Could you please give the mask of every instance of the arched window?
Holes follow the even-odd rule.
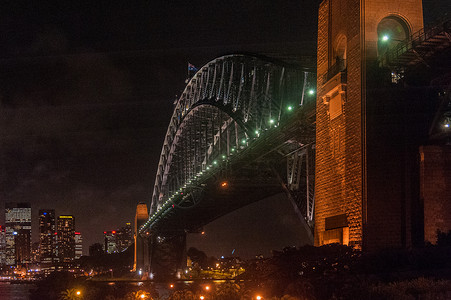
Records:
[[[345,35],[341,35],[336,39],[336,44],[334,48],[334,56],[335,62],[334,62],[338,67],[340,72],[346,68],[347,47],[347,40]]]
[[[410,34],[409,28],[406,21],[396,16],[389,16],[382,19],[378,25],[377,29],[378,39],[378,54],[380,55],[384,53],[389,49],[394,47],[400,43],[405,41],[409,38]]]

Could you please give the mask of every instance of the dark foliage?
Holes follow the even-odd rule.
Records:
[[[425,290],[422,286],[434,286],[434,280],[443,279],[446,283],[451,277],[451,246],[428,246],[420,249],[408,250],[390,249],[374,253],[368,253],[364,254],[349,247],[335,244],[318,247],[306,246],[298,249],[287,248],[280,252],[274,252],[273,258],[262,260],[256,260],[250,263],[245,272],[238,278],[250,281],[249,289],[259,289],[276,296],[289,295],[304,299],[363,299],[371,297],[375,299],[385,299],[382,294],[389,294],[394,290],[389,287],[395,283],[399,283],[401,287],[406,287],[402,292],[407,293],[421,294]],[[425,277],[425,281],[420,281],[416,279]],[[437,293],[442,293],[447,288],[443,288]],[[379,289],[373,288],[382,285]],[[441,286],[446,284],[440,282]]]

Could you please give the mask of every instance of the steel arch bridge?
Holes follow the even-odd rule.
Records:
[[[200,68],[187,84],[174,109],[164,141],[158,166],[148,219],[138,232],[144,234],[153,231],[190,230],[194,231],[212,220],[233,210],[276,193],[285,192],[293,203],[297,211],[310,229],[313,225],[314,191],[314,129],[315,107],[315,97],[310,90],[315,87],[316,74],[307,70],[267,58],[248,55],[236,54],[216,58]]]

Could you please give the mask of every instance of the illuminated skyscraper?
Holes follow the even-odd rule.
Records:
[[[30,262],[31,256],[31,205],[28,203],[5,203],[5,241],[6,239],[5,255],[6,265],[12,265],[21,264]]]
[[[40,244],[39,248],[40,254],[40,261],[42,265],[51,264],[55,261],[56,255],[56,239],[55,232],[56,234],[55,215],[55,210],[51,209],[43,209],[39,211],[39,216]]]
[[[80,232],[75,232],[75,259],[79,259],[82,255],[82,236]]]
[[[127,249],[133,242],[133,234],[132,230],[131,223],[126,223],[125,226],[120,228],[117,232],[116,236],[116,240],[117,252],[121,252]]]
[[[116,235],[116,231],[105,231],[104,234],[104,249],[105,253],[110,254],[115,253],[117,252]]]
[[[74,260],[75,256],[75,218],[71,215],[62,215],[58,217],[57,224],[57,256],[60,262],[70,262]]]
[[[38,263],[39,263],[40,255],[40,242],[33,242],[31,248],[31,263],[35,264]]]
[[[6,264],[6,241],[5,232],[5,228],[4,226],[0,226],[0,266]]]

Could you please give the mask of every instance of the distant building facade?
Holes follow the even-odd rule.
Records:
[[[125,224],[125,226],[120,228],[117,232],[116,236],[116,240],[117,252],[121,252],[127,249],[133,242],[133,232],[132,227],[130,222],[129,222]]]
[[[2,265],[6,265],[6,241],[5,230],[5,226],[0,226],[0,266]]]
[[[5,260],[7,265],[12,265],[29,263],[31,260],[31,205],[28,203],[5,203],[5,210]]]
[[[31,263],[36,264],[38,264],[40,261],[40,242],[33,242],[31,248]]]
[[[81,232],[75,232],[75,259],[79,259],[82,256],[83,252],[83,247],[82,242],[83,244],[82,236]]]
[[[96,243],[89,246],[89,256],[99,256],[103,254],[104,252],[102,244],[98,243]]]
[[[75,220],[74,216],[70,215],[62,215],[58,217],[57,224],[57,256],[60,262],[64,263],[67,262],[72,262],[75,258]]]
[[[108,254],[116,253],[117,251],[116,236],[117,232],[113,230],[114,231],[105,231],[104,234],[104,252]]]
[[[40,262],[45,265],[54,263],[56,258],[56,234],[55,213],[55,209],[40,209],[39,212],[39,229],[40,235],[39,246]]]

